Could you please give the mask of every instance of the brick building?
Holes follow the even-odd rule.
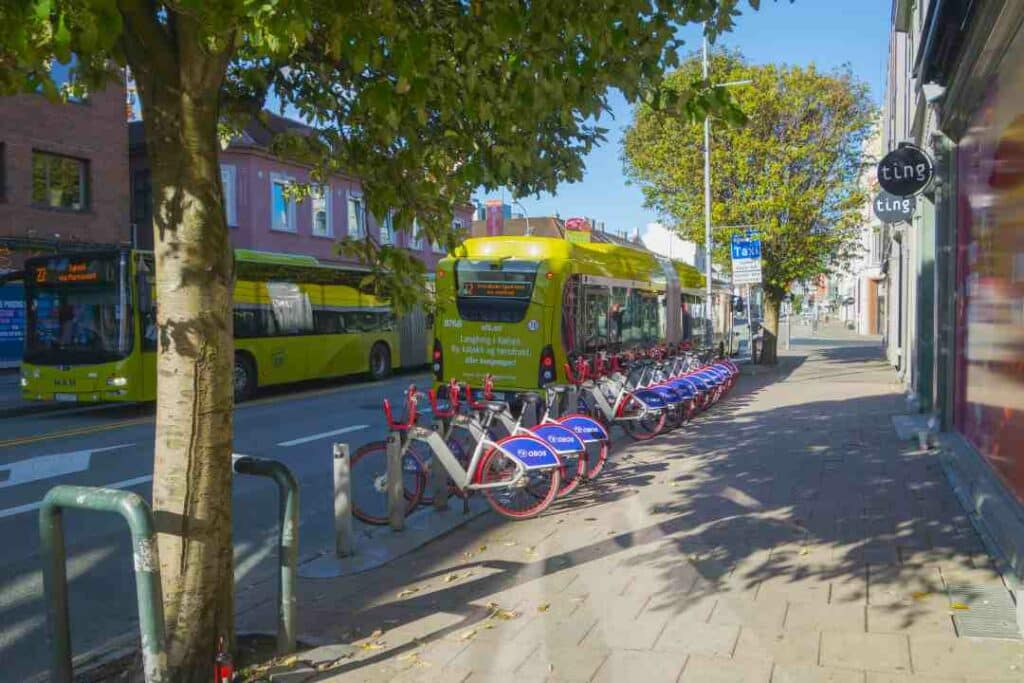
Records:
[[[0,98],[0,368],[20,364],[24,331],[24,301],[19,275],[26,257],[55,250],[130,243],[131,237],[129,218],[128,142],[124,84],[117,83],[79,100],[56,104],[35,93]]]
[[[79,244],[121,244],[130,242],[127,121],[124,84],[114,84],[81,100],[63,104],[50,102],[40,95],[29,94],[0,98],[0,246],[4,251],[6,269],[18,269],[27,255],[57,247],[66,248]]]

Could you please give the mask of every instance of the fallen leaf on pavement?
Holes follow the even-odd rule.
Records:
[[[411,651],[398,656],[397,659],[400,661],[417,660],[420,656],[419,651]]]
[[[542,602],[544,603],[539,604],[537,608],[537,611],[541,613],[547,612],[550,608],[550,603],[546,602]]]
[[[403,598],[408,597],[416,593],[421,589],[417,588],[411,588],[400,591],[397,595],[398,598]]]
[[[514,541],[507,541],[502,544],[507,547],[512,547],[517,545],[518,544]]]
[[[583,519],[585,520],[583,521],[597,521],[597,518],[593,517],[587,517]]]
[[[809,552],[810,551],[806,548],[801,548],[799,552],[799,555],[803,556],[808,554]]]
[[[453,573],[446,574],[443,578],[444,583],[450,583],[457,580],[462,577],[457,573]]]
[[[912,598],[916,600],[921,600],[927,598],[932,594],[928,591],[916,591],[912,593]]]
[[[288,667],[295,665],[298,661],[298,657],[294,655],[283,658],[279,661],[277,665]]]
[[[487,546],[486,544],[482,544],[478,547],[478,551],[481,552],[482,552],[487,550]]]
[[[953,602],[950,607],[955,610],[968,610],[971,608],[967,604],[960,602]]]
[[[474,637],[477,633],[476,629],[471,629],[464,632],[460,635],[460,640],[468,640]]]
[[[386,644],[381,641],[373,641],[371,642],[367,642],[359,643],[358,646],[361,649],[367,651],[384,649]]]
[[[375,629],[369,636],[369,638],[374,639],[379,637],[384,634],[382,629]]]

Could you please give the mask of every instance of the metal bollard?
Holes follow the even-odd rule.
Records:
[[[352,516],[351,476],[350,471],[350,450],[348,444],[342,443],[333,444],[334,503],[336,550],[336,556],[340,558],[353,555],[355,551]]]
[[[406,510],[406,502],[404,496],[404,479],[402,469],[402,442],[400,436],[396,433],[390,433],[387,438],[386,460],[387,460],[386,481],[389,524],[392,530],[397,531],[403,530]]]
[[[275,460],[235,454],[233,458],[233,468],[236,473],[272,478],[279,487],[279,524],[278,573],[279,605],[277,635],[277,646],[279,655],[294,652],[296,645],[296,595],[299,535],[299,494],[297,481],[289,468]]]
[[[131,531],[144,673],[146,683],[163,683],[168,680],[166,668],[166,640],[156,536],[150,508],[143,498],[135,493],[112,489],[80,486],[60,485],[51,489],[44,498],[40,508],[39,525],[48,629],[52,651],[51,655],[50,680],[56,683],[71,683],[73,670],[72,666],[69,623],[65,549],[62,519],[63,507],[117,513],[125,519]]]
[[[433,505],[436,511],[443,511],[448,509],[448,498],[449,494],[448,483],[448,473],[435,456],[430,469],[431,475],[431,479],[430,483],[433,500]],[[445,425],[441,422],[432,422],[431,429],[439,435],[443,435],[446,430]]]

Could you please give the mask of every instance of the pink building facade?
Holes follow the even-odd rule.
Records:
[[[373,216],[367,209],[360,182],[357,178],[335,175],[317,196],[299,201],[288,199],[285,189],[289,183],[309,182],[309,168],[273,156],[268,150],[272,132],[261,124],[255,124],[220,154],[222,183],[224,187],[225,208],[234,248],[313,256],[325,262],[344,263],[348,260],[337,253],[336,244],[345,237],[364,237],[367,233],[380,244],[391,244],[413,251],[432,271],[444,250],[416,237],[410,232],[395,230],[389,218]],[[131,124],[130,147],[132,194],[132,220],[136,245],[147,250],[153,246],[152,199],[142,126],[140,122]],[[473,207],[468,203],[456,210],[455,225],[468,231],[472,222]],[[302,124],[273,116],[269,125],[277,131]]]

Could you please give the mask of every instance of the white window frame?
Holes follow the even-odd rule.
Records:
[[[417,217],[413,218],[412,227],[409,239],[408,245],[410,249],[422,250],[423,246],[423,241]]]
[[[278,217],[275,212],[274,207],[274,193],[276,185],[289,185],[295,182],[294,179],[287,175],[278,173],[270,173],[270,198],[271,230],[274,231],[296,234],[298,232],[297,228],[296,213],[296,202],[294,198],[287,199],[287,225],[282,225],[278,223]]]
[[[349,237],[360,239],[366,237],[366,210],[362,195],[357,193],[349,193],[347,200],[347,228]],[[352,219],[355,215],[355,226]],[[352,210],[355,205],[355,211]]]
[[[313,236],[322,237],[333,237],[334,233],[333,229],[332,212],[332,197],[331,186],[326,185],[317,185],[312,188],[310,199],[311,214],[311,230]],[[323,201],[326,220],[324,233],[317,230],[316,211],[316,205],[318,201]]]
[[[381,245],[395,245],[395,236],[393,214],[392,210],[388,210],[379,224],[380,241]]]
[[[221,164],[220,169],[221,179],[223,190],[223,198],[226,222],[229,227],[238,227],[237,194],[237,171],[236,166],[229,164]]]

